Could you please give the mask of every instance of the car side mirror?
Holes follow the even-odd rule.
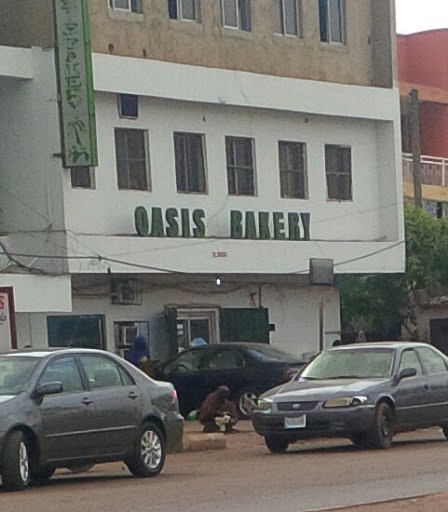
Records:
[[[58,394],[63,392],[63,386],[62,382],[58,381],[53,381],[55,382],[49,382],[41,385],[37,387],[34,394],[36,397],[40,397],[40,398],[47,395],[51,395]]]
[[[416,368],[405,368],[396,376],[395,381],[397,385],[401,380],[408,378],[413,377],[417,375],[417,371]]]

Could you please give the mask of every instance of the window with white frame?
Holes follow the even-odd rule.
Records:
[[[228,178],[228,191],[229,195],[242,195],[255,196],[255,185],[254,146],[254,142],[252,138],[234,137],[226,137],[227,176]]]
[[[251,15],[250,0],[221,0],[222,16],[223,26],[225,27],[234,28],[246,31],[251,31]]]
[[[351,147],[338,145],[325,145],[325,162],[327,186],[327,196],[329,200],[337,200],[341,201],[348,200],[352,200],[352,176]]]
[[[143,130],[115,128],[115,142],[118,184],[118,188],[124,190],[149,190],[149,169],[147,153],[147,132]]]
[[[125,11],[133,13],[142,14],[143,12],[143,0],[109,0],[109,7],[114,10],[121,11]]]
[[[202,134],[188,133],[174,133],[175,162],[176,172],[177,191],[181,192],[206,193],[206,188],[205,160],[204,149],[204,137]]]
[[[70,170],[71,178],[71,182],[72,188],[95,189],[95,184],[94,167],[83,166],[81,167],[72,167]]]
[[[300,18],[301,14],[301,0],[274,0],[275,18],[275,33],[287,36],[300,36],[301,34]]]
[[[319,0],[319,9],[320,31],[321,41],[328,43],[335,43],[346,44],[346,0]]]
[[[284,141],[279,141],[279,168],[280,172],[281,198],[290,198],[307,199],[306,180],[306,148],[304,143]]]
[[[201,22],[201,0],[168,0],[168,9],[170,18],[185,21],[192,21]]]

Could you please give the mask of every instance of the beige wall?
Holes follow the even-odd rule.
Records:
[[[393,9],[393,0],[347,0],[347,45],[332,45],[321,43],[319,33],[318,0],[302,0],[302,16],[303,38],[274,36],[273,0],[252,0],[252,32],[222,28],[220,0],[202,0],[202,23],[186,22],[168,19],[167,0],[144,0],[144,16],[109,11],[107,0],[90,0],[90,5],[94,52],[145,58],[210,67],[232,69],[282,76],[351,84],[391,87],[393,76],[392,68],[393,56],[391,29]],[[52,46],[52,23],[50,9],[50,0],[0,0],[0,44]]]

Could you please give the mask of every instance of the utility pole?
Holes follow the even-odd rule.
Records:
[[[418,90],[412,89],[409,95],[410,99],[411,128],[412,134],[412,144],[413,166],[414,199],[414,201],[416,208],[423,208],[422,197],[422,181],[421,158],[420,124],[420,114],[419,95]]]

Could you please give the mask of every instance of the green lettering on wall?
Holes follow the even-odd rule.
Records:
[[[269,226],[269,218],[270,216],[269,212],[259,212],[258,216],[259,218],[259,238],[265,240],[271,239],[271,236]]]
[[[300,240],[301,235],[299,223],[300,222],[300,218],[299,214],[295,212],[292,212],[288,214],[288,239],[296,241]]]
[[[151,211],[151,237],[164,237],[164,229],[163,220],[162,209],[158,207],[154,207]]]
[[[204,210],[201,209],[197,209],[193,211],[193,222],[195,226],[193,230],[194,237],[199,238],[204,238],[206,233],[206,228],[205,224],[203,220],[205,218],[205,214]]]
[[[242,218],[243,218],[242,213],[241,211],[234,210],[230,212],[231,230],[231,235],[230,235],[232,239],[241,239],[243,235]]]
[[[273,215],[274,235],[274,239],[277,240],[281,240],[285,239],[285,234],[284,217],[284,213],[280,212],[274,212]]]
[[[179,224],[177,219],[178,217],[178,212],[176,208],[168,208],[165,213],[165,218],[168,225],[166,229],[166,235],[169,237],[179,237]]]
[[[310,213],[301,213],[300,216],[302,221],[304,233],[303,239],[306,240],[311,240],[310,229]]]
[[[185,237],[190,237],[191,232],[190,229],[190,213],[188,209],[181,209],[181,216],[182,232],[182,236]]]
[[[257,239],[257,232],[255,218],[255,213],[252,211],[247,211],[245,215],[245,238],[248,239]]]
[[[134,222],[135,228],[139,236],[143,237],[148,236],[149,228],[149,222],[147,210],[143,206],[139,206],[135,208],[134,215]]]

